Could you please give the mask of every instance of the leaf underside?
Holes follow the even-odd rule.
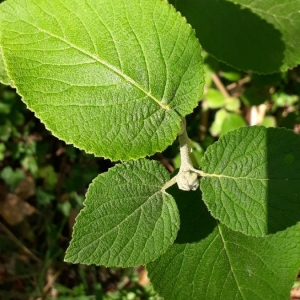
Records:
[[[300,262],[299,252],[300,248],[300,235],[299,224],[282,232],[267,237],[253,238],[233,231],[218,223],[210,216],[201,199],[200,191],[193,192],[171,191],[179,208],[181,225],[179,233],[175,242],[161,257],[147,265],[148,274],[155,289],[162,296],[169,300],[204,299],[234,299],[238,300],[263,299],[285,300],[289,298],[290,291],[297,273]]]
[[[185,16],[190,24],[196,29],[197,35],[203,48],[218,59],[227,63],[239,69],[247,71],[251,70],[260,73],[272,73],[286,70],[296,66],[300,63],[300,39],[295,37],[300,37],[300,16],[299,12],[300,4],[300,0],[271,0],[267,1],[261,0],[256,1],[248,0],[173,0],[169,1]]]
[[[245,127],[229,133],[223,137],[219,141],[208,148],[204,155],[201,164],[206,175],[201,179],[201,189],[203,193],[203,199],[214,217],[233,230],[254,236],[262,236],[282,230],[297,223],[300,219],[300,136],[289,130],[281,128],[249,127]]]
[[[84,204],[84,208],[77,217],[71,242],[64,259],[69,262],[110,266],[120,266],[124,267],[135,266],[148,263],[163,254],[166,250],[175,240],[179,226],[179,218],[177,206],[172,196],[161,190],[163,186],[170,178],[166,170],[158,162],[145,160],[134,161],[113,167],[107,173],[99,175],[89,187]]]
[[[163,150],[174,141],[179,130],[181,117],[191,112],[201,98],[203,86],[203,73],[200,46],[192,29],[172,6],[161,0],[114,0],[90,0],[84,1],[68,0],[64,1],[56,0],[35,1],[31,0],[9,0],[1,5],[1,44],[9,73],[24,101],[56,136],[86,151],[115,160],[137,158]]]

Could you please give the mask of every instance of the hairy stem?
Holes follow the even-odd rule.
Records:
[[[186,121],[184,117],[182,120],[182,126],[181,131],[178,137],[180,146],[181,165],[176,179],[179,189],[188,191],[191,190],[195,190],[199,188],[199,184],[198,175],[195,171],[196,170],[193,165],[191,157],[192,153],[189,138],[186,131]]]
[[[194,168],[194,164],[197,168],[198,166],[197,161],[191,149],[190,141],[186,129],[186,122],[185,118],[182,118],[181,130],[178,136],[180,147],[181,164],[180,166],[179,173],[175,176],[162,187],[162,191],[164,192],[170,187],[176,183],[178,184],[179,189],[187,191],[199,189],[199,183],[198,176],[202,176],[203,172]]]
[[[178,138],[180,146],[180,150],[181,162],[180,171],[187,171],[192,169],[193,167],[192,161],[190,156],[191,152],[191,150],[190,141],[186,131],[186,121],[184,117],[182,120],[182,126],[180,134],[179,133]]]

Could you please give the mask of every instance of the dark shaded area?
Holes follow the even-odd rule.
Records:
[[[180,218],[180,229],[177,237],[175,243],[178,244],[194,243],[206,238],[214,229],[216,225],[216,220],[211,216],[202,200],[202,194],[200,190],[192,191],[183,191],[178,189],[177,184],[168,189],[168,193],[169,193],[174,197],[179,210]]]
[[[234,4],[228,1],[216,0],[171,0],[170,3],[174,5],[186,18],[196,31],[196,34],[203,48],[218,59],[245,71],[252,70],[257,72],[266,73],[278,72],[283,63],[285,47],[281,37],[281,33],[271,25],[246,8],[242,8],[239,4]]]
[[[267,174],[270,179],[268,182],[267,209],[267,220],[268,234],[276,233],[278,231],[284,230],[300,221],[300,136],[295,134],[293,131],[280,128],[268,128],[266,139],[267,153]]]

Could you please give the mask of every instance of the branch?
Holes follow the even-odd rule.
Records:
[[[225,98],[229,98],[230,96],[228,92],[219,78],[214,72],[213,74],[212,72],[211,77],[214,83],[219,90]]]

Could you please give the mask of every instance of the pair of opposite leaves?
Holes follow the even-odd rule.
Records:
[[[203,71],[200,47],[192,29],[171,6],[158,0],[141,2],[136,0],[113,2],[105,0],[95,3],[95,0],[78,2],[44,1],[40,3],[30,0],[9,0],[1,5],[1,43],[8,75],[26,103],[56,136],[89,152],[116,160],[142,157],[164,149],[174,141],[179,130],[181,117],[191,112],[201,96],[203,87]],[[256,128],[235,133],[236,138],[224,138],[212,155],[206,154],[209,163],[203,165],[203,170],[207,175],[202,185],[206,202],[213,215],[233,229],[257,236],[277,231],[295,223],[297,212],[297,201],[292,201],[297,194],[297,181],[293,177],[297,172],[297,153],[282,151],[290,139],[296,139],[291,132],[259,129],[260,135],[256,134]],[[291,204],[285,213],[281,213],[283,205],[281,201],[283,184],[286,188]],[[227,164],[228,159],[236,160],[231,164]]]
[[[159,162],[144,159],[128,162],[111,168],[107,173],[99,175],[90,186],[85,201],[85,207],[77,218],[72,240],[65,258],[69,262],[127,267],[146,263],[149,276],[157,292],[168,299],[287,299],[300,263],[300,235],[299,224],[288,228],[299,220],[300,164],[299,154],[300,144],[300,137],[285,129],[267,129],[263,127],[247,127],[228,133],[216,143],[208,148],[201,162],[205,175],[201,180],[203,198],[214,216],[222,221],[222,224],[212,218],[201,199],[200,190],[187,192],[181,191],[174,186],[166,191],[163,187],[171,177]],[[293,145],[293,150],[288,150],[287,144]]]
[[[1,4],[1,44],[8,75],[25,102],[56,136],[89,152],[116,160],[143,157],[164,149],[173,142],[179,131],[181,118],[193,110],[201,96],[203,88],[203,71],[200,47],[193,30],[172,6],[160,0],[143,1],[133,0],[128,2],[118,0],[113,3],[109,0],[59,1],[9,0]],[[266,214],[273,219],[273,210],[281,210],[282,206],[273,199],[270,203],[271,211],[266,211],[262,205],[266,205],[266,201],[256,201],[257,198],[272,198],[271,194],[280,195],[276,190],[278,175],[282,183],[291,184],[288,189],[294,191],[295,180],[284,180],[293,178],[297,164],[297,154],[285,147],[289,142],[292,133],[260,129],[261,134],[256,137],[256,130],[238,133],[239,137],[248,136],[249,147],[245,141],[236,140],[232,145],[223,144],[216,152],[215,160],[221,162],[203,172],[210,174],[208,182],[214,179],[220,183],[213,186],[205,185],[206,189],[223,190],[220,195],[207,193],[206,200],[215,216],[227,224],[232,224],[231,215],[238,214],[244,217],[233,228],[252,235],[261,235],[284,227],[284,222],[277,226],[270,221],[266,222]],[[247,201],[239,201],[241,206],[234,205],[228,208],[227,212],[213,204],[215,198],[224,199],[232,199],[236,190],[244,190],[243,196]],[[238,155],[238,142],[245,146],[239,163],[233,164],[232,168],[221,168],[228,159],[225,153]],[[281,160],[275,162],[273,157],[282,147],[288,150],[281,152]],[[258,143],[262,148],[260,155],[248,154],[248,149],[259,151]],[[249,192],[242,185],[247,179],[248,187],[260,185]],[[294,224],[295,215],[294,205],[289,224]],[[277,171],[277,164],[283,164],[284,171]],[[288,198],[293,198],[296,194],[291,194]],[[260,214],[256,218],[256,210]],[[231,149],[227,153],[224,149]]]

